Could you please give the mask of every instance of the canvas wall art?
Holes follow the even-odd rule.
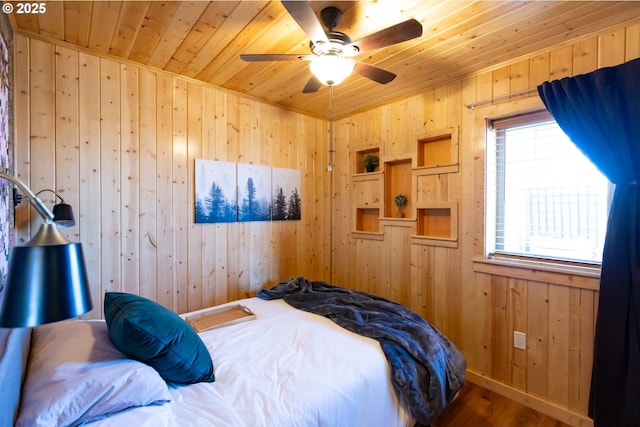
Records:
[[[269,221],[271,218],[271,168],[266,166],[253,165],[249,164],[237,164],[238,190],[238,221]]]
[[[233,222],[237,221],[236,163],[207,160],[195,159],[195,223],[208,223]]]
[[[301,200],[299,192],[300,180],[300,171],[298,170],[279,168],[272,168],[272,220],[301,220]]]
[[[195,159],[195,223],[241,222],[256,221],[286,221],[301,219],[302,205],[300,193],[300,171],[295,169],[273,168],[266,166]]]

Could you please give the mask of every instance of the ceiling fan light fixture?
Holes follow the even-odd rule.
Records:
[[[333,86],[339,84],[352,73],[356,63],[353,60],[336,55],[321,55],[311,61],[310,66],[311,71],[320,82],[328,86]]]
[[[281,0],[282,4],[290,15],[309,38],[309,47],[312,54],[242,54],[241,59],[250,62],[302,60],[310,62],[310,68],[313,75],[307,82],[303,89],[303,93],[313,93],[320,89],[321,85],[333,86],[339,84],[354,71],[358,74],[376,83],[386,84],[395,79],[396,74],[373,65],[350,59],[362,52],[382,48],[407,41],[422,36],[422,24],[415,19],[410,19],[372,33],[353,42],[349,36],[343,32],[334,30],[341,20],[342,12],[337,7],[331,6],[322,9],[320,20],[311,4],[313,0]]]

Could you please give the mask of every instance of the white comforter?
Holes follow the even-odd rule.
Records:
[[[160,406],[131,409],[90,425],[95,426],[127,426],[142,427],[181,426],[251,427],[324,426],[328,427],[383,426],[388,427],[413,425],[409,414],[399,406],[389,378],[389,367],[377,341],[348,332],[325,318],[294,309],[281,300],[270,301],[252,298],[230,303],[246,305],[257,315],[256,319],[199,334],[211,353],[215,370],[216,382],[171,388],[173,402]]]

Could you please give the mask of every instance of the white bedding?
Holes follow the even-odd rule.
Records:
[[[201,337],[212,355],[215,371],[216,382],[169,388],[173,401],[161,406],[134,408],[90,424],[92,426],[130,426],[143,427],[182,426],[251,427],[324,426],[329,427],[382,426],[389,427],[414,425],[410,415],[399,405],[390,381],[388,364],[378,342],[349,332],[322,317],[294,309],[281,300],[271,301],[250,298],[230,303],[247,305],[256,315],[257,319],[201,333]]]

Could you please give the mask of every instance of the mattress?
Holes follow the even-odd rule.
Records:
[[[242,304],[256,314],[255,319],[203,332],[200,336],[211,354],[215,369],[216,382],[170,387],[172,401],[163,405],[142,407],[127,410],[90,424],[92,426],[217,426],[221,427],[294,426],[325,426],[329,427],[350,426],[412,426],[413,421],[405,409],[400,406],[391,384],[388,364],[377,341],[349,332],[325,318],[295,309],[281,300],[271,301],[249,298],[222,305]],[[203,310],[183,315],[197,314]]]

